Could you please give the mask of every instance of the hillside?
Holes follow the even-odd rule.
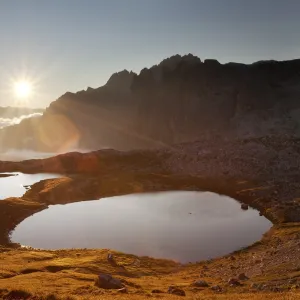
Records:
[[[138,148],[160,147],[177,143],[197,140],[201,137],[215,138],[220,136],[224,139],[260,137],[272,134],[281,135],[300,136],[300,60],[284,61],[263,61],[248,65],[235,63],[221,64],[215,60],[202,60],[190,54],[185,56],[173,56],[148,69],[144,69],[138,74],[124,70],[111,76],[106,85],[96,89],[89,88],[85,91],[64,94],[47,108],[42,118],[24,120],[19,124],[0,131],[1,149],[20,148],[43,151],[60,151],[75,148],[93,149],[112,148],[123,150]]]
[[[246,139],[234,142],[228,141],[221,145],[212,141],[199,141],[195,143],[180,144],[168,149],[123,152],[112,150],[103,150],[86,153],[69,153],[45,159],[37,159],[20,162],[0,162],[0,172],[20,171],[25,173],[52,172],[64,174],[63,178],[47,179],[34,184],[19,198],[11,197],[0,201],[0,257],[2,264],[0,268],[0,299],[116,299],[142,299],[149,298],[176,299],[176,296],[168,294],[169,287],[173,285],[184,291],[187,299],[262,299],[299,299],[300,275],[299,246],[300,242],[299,183],[299,140],[274,138]],[[33,214],[46,209],[50,205],[69,203],[126,194],[156,191],[164,190],[200,190],[211,191],[232,197],[259,210],[260,214],[270,219],[275,225],[266,233],[260,241],[222,257],[190,264],[182,264],[172,261],[136,256],[106,249],[82,249],[44,250],[28,248],[19,248],[9,240],[9,233],[18,224]],[[121,280],[127,289],[124,295],[117,291],[99,288],[93,284],[99,273],[107,273]],[[107,259],[108,252],[113,252],[116,264],[111,264]],[[208,286],[196,286],[192,283],[198,280],[204,280]],[[232,278],[242,278],[238,284],[230,284]],[[136,260],[140,261],[138,265],[132,264]]]

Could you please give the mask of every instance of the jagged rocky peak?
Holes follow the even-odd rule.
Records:
[[[87,87],[86,91],[89,92],[95,91],[94,90],[94,89],[90,87]]]
[[[76,94],[68,91],[65,93],[56,100],[56,101],[62,99],[69,97],[71,97],[75,95]]]
[[[189,53],[190,54],[184,55],[182,56],[178,54],[170,57],[163,60],[157,65],[152,66],[149,70],[155,71],[159,68],[163,68],[167,69],[171,71],[175,70],[176,68],[180,63],[184,63],[197,64],[201,63],[201,59],[200,58]],[[141,74],[147,71],[149,69],[145,68],[141,71]]]
[[[217,66],[221,65],[219,61],[215,59],[205,59],[204,62],[205,65],[212,66]]]
[[[117,90],[119,91],[123,91],[125,92],[130,90],[131,85],[133,81],[133,79],[136,75],[136,73],[127,70],[123,70],[123,71],[115,73],[110,77],[106,84],[106,87],[112,88]]]
[[[154,80],[154,82],[159,83],[163,81],[164,73],[167,72],[171,72],[177,69],[177,68],[180,64],[191,65],[197,65],[202,64],[202,62],[200,58],[189,53],[190,54],[184,55],[182,56],[178,54],[165,59],[161,61],[158,65],[153,65],[150,69],[146,68],[142,69],[139,75],[139,81],[142,77],[143,80],[147,80],[151,81]]]
[[[163,60],[159,65],[161,67],[165,67],[171,70],[174,70],[178,65],[178,64],[183,62],[188,63],[192,63],[190,64],[197,63],[201,63],[201,59],[200,58],[189,53],[189,54],[181,56],[182,55],[175,55]]]

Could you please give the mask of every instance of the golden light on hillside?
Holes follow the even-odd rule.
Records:
[[[80,132],[75,124],[64,115],[56,114],[47,114],[43,116],[43,121],[37,129],[38,134],[39,136],[39,140],[49,149],[53,148],[54,149],[49,151],[65,152],[69,150],[67,149],[72,149],[77,148],[80,138]]]
[[[18,81],[14,83],[14,92],[17,97],[22,98],[27,98],[31,95],[32,91],[32,85],[29,81],[23,80],[22,81]]]

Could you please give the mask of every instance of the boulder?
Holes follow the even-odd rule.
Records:
[[[239,279],[233,278],[232,278],[228,280],[228,284],[231,286],[241,286],[242,284],[237,280]]]
[[[212,290],[216,292],[222,292],[222,288],[218,285],[214,286],[212,286],[211,289]]]
[[[248,210],[249,206],[246,204],[241,204],[241,209],[246,210]]]
[[[203,280],[199,280],[195,281],[192,285],[192,286],[197,287],[208,287],[209,286],[207,282]]]
[[[168,293],[171,294],[179,296],[186,296],[185,291],[184,291],[181,289],[177,288],[173,286],[170,286],[168,290]]]
[[[246,273],[241,273],[240,275],[239,273],[238,279],[241,280],[248,280],[249,278],[244,274]]]
[[[95,281],[95,285],[100,288],[107,289],[120,289],[124,288],[124,286],[120,280],[112,277],[111,275],[107,274],[99,274],[98,278]]]

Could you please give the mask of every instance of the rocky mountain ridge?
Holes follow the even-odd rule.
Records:
[[[60,151],[75,148],[96,149],[109,147],[121,150],[167,146],[178,143],[193,141],[205,138],[212,139],[229,139],[259,137],[273,135],[286,135],[298,137],[300,133],[300,59],[288,61],[262,61],[249,65],[234,63],[221,64],[216,60],[209,59],[202,61],[197,57],[189,54],[184,56],[175,55],[148,69],[144,69],[138,74],[126,70],[113,74],[105,85],[95,89],[89,88],[85,91],[65,94],[49,105],[42,118],[25,120],[19,124],[0,131],[1,151],[10,148],[27,148],[40,151]]]

